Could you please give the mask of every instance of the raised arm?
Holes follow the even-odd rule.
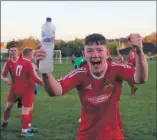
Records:
[[[72,89],[76,87],[76,86],[79,82],[78,73],[84,72],[84,70],[81,70],[77,72],[76,70],[75,70],[71,72],[67,74],[67,75],[63,77],[58,80],[55,79],[51,73],[47,73],[43,74],[42,72],[41,76],[42,74],[42,79],[44,87],[47,92],[49,96],[55,96],[62,95],[66,93]],[[46,55],[46,52],[44,50],[40,49],[35,52],[35,56],[34,59],[38,67],[39,61],[44,59]]]
[[[76,87],[78,85],[82,83],[81,80],[82,74],[83,76],[85,72],[86,74],[86,68],[85,70],[82,66],[82,68],[79,68],[74,70],[70,72],[64,76],[57,80],[55,80],[55,78],[50,74],[41,74],[44,76],[42,76],[43,78],[44,86],[46,90],[49,94],[50,96],[54,96],[63,95],[67,93],[72,89]]]
[[[57,81],[52,75],[51,73],[46,73],[48,74],[40,74],[42,75],[42,79],[43,85],[49,96],[57,96],[61,94],[61,88]],[[42,48],[41,50],[41,44],[40,44],[36,47],[39,48],[35,51],[34,56],[34,61],[36,64],[38,69],[39,65],[39,61],[44,59],[46,55],[46,50],[45,52]]]
[[[42,79],[44,87],[47,92],[49,96],[58,96],[62,94],[62,89],[57,80],[53,77],[51,73],[47,73],[49,74],[42,74]]]
[[[131,34],[129,37],[129,44],[133,46],[135,48],[136,62],[136,68],[134,78],[135,82],[140,84],[143,83],[147,82],[148,78],[148,64],[144,56],[142,41],[142,37],[138,34]]]

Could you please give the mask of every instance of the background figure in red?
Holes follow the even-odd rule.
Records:
[[[4,111],[4,118],[3,122],[1,126],[1,129],[6,129],[8,125],[8,121],[10,117],[11,110],[13,106],[16,102],[16,97],[14,91],[14,82],[15,78],[14,74],[15,68],[16,63],[22,58],[20,56],[19,58],[19,53],[16,45],[11,45],[9,48],[8,52],[9,54],[9,58],[4,65],[1,75],[1,79],[10,86],[10,90],[9,91],[7,100],[7,104]],[[11,80],[7,77],[8,73],[10,73],[11,79]]]
[[[129,53],[129,56],[127,60],[127,64],[132,68],[135,68],[136,64],[136,59],[135,54],[132,48]],[[128,83],[131,87],[131,93],[133,96],[138,88],[134,85],[136,84],[129,83],[128,81]]]
[[[23,58],[19,60],[16,64],[15,82],[15,93],[17,97],[21,97],[22,99],[22,113],[21,117],[22,125],[22,136],[33,136],[32,131],[33,128],[30,125],[30,130],[28,125],[31,124],[32,118],[32,109],[34,101],[34,88],[36,83],[42,86],[42,82],[40,78],[36,75],[35,69],[34,69],[32,64],[33,56],[33,50],[30,48],[25,48],[23,52]]]

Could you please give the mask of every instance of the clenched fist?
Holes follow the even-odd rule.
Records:
[[[43,49],[39,49],[35,51],[34,54],[34,61],[38,68],[39,68],[39,61],[44,59],[46,56],[46,51]]]
[[[133,46],[134,48],[136,53],[140,53],[143,52],[143,43],[142,45],[143,38],[139,35],[141,34],[130,34],[128,37],[128,44],[129,46]]]

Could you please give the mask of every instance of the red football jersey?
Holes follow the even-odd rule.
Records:
[[[117,104],[119,100],[121,91],[122,89],[122,82],[123,80],[128,81],[133,83],[134,81],[133,74],[134,76],[135,70],[135,69],[130,67],[127,65],[123,64],[113,63],[107,62],[107,69],[106,71],[101,77],[97,78],[91,74],[90,70],[89,72],[88,64],[80,68],[76,69],[65,76],[57,80],[60,85],[62,90],[62,95],[63,95],[68,92],[73,88],[74,88],[79,85],[80,86],[79,91],[79,95],[82,107],[81,118],[81,122],[78,134],[78,139],[81,140],[89,140],[104,139],[108,139],[112,137],[118,138],[123,137],[123,135],[121,131],[121,128],[119,128],[119,122],[120,118],[117,114],[118,110],[118,104]]]
[[[128,57],[128,60],[127,61],[129,66],[133,67],[132,68],[136,66],[136,57]]]
[[[15,92],[18,96],[19,95],[23,94],[24,91],[26,91],[34,93],[35,82],[36,83],[40,85],[42,85],[42,81],[41,80],[36,74],[35,69],[34,69],[32,64],[28,59],[22,58],[21,60],[16,63],[16,67],[15,80]]]
[[[120,56],[119,59],[119,63],[124,63],[124,59],[123,56]]]
[[[14,73],[15,75],[15,70],[16,64],[21,58],[20,56],[19,59],[16,61],[15,62],[13,61],[9,58],[4,65],[1,75],[2,80],[3,79],[7,78],[8,73],[9,71],[11,78],[13,84],[15,77]]]

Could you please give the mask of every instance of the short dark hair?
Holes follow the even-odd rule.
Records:
[[[27,48],[29,47],[25,48],[24,49],[22,53],[23,56],[28,56],[30,53],[31,52],[34,50],[31,48]]]
[[[8,51],[12,48],[18,48],[17,45],[18,44],[12,44],[8,47]]]
[[[92,34],[91,34],[85,37],[85,45],[93,45],[93,43],[96,43],[97,45],[101,44],[102,45],[106,45],[107,42],[105,37],[103,35],[96,33]]]

